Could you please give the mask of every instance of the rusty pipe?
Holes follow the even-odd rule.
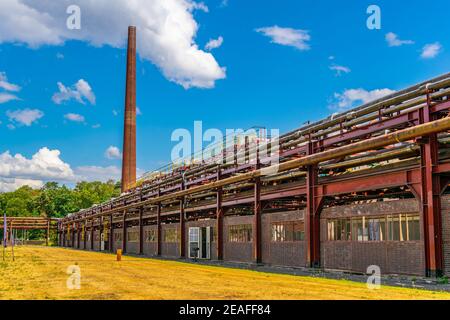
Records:
[[[146,205],[158,203],[172,199],[180,198],[190,194],[197,193],[231,184],[253,179],[264,176],[273,171],[281,172],[294,169],[305,166],[318,164],[318,163],[350,155],[361,152],[375,149],[410,140],[417,137],[445,131],[450,129],[450,117],[446,117],[441,119],[401,130],[366,140],[347,145],[285,162],[280,164],[269,167],[256,170],[203,185],[161,196],[152,198],[139,203],[132,204],[105,212],[96,214],[89,217],[90,218],[117,211],[121,211]],[[82,219],[76,219],[71,221],[77,221]]]

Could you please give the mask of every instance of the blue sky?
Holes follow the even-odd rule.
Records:
[[[192,129],[194,120],[202,120],[204,128],[248,128],[256,125],[280,129],[281,133],[298,127],[308,120],[317,120],[337,111],[336,104],[341,101],[341,111],[351,104],[357,104],[356,97],[369,97],[372,90],[397,90],[450,70],[450,40],[448,36],[450,2],[442,0],[429,2],[425,8],[422,1],[311,1],[307,0],[285,1],[263,1],[207,0],[203,3],[209,10],[193,10],[192,15],[199,28],[192,39],[201,51],[209,52],[204,47],[210,39],[223,38],[223,45],[210,51],[218,66],[225,69],[226,78],[214,80],[214,88],[184,87],[165,74],[165,68],[145,55],[140,55],[137,67],[137,104],[142,113],[137,120],[137,166],[144,171],[154,169],[170,161],[170,152],[175,143],[170,140],[172,131],[178,128]],[[59,158],[73,170],[80,167],[94,166],[102,168],[120,167],[120,159],[110,159],[104,155],[109,146],[121,147],[124,100],[125,64],[125,51],[123,44],[117,47],[88,40],[73,40],[67,36],[61,41],[44,40],[36,45],[30,45],[30,40],[19,32],[13,40],[6,34],[12,26],[0,21],[0,70],[7,79],[7,83],[19,86],[21,91],[10,91],[19,99],[0,103],[0,155],[7,151],[13,156],[18,153],[28,160],[42,148],[60,151]],[[303,43],[309,46],[308,50],[275,43],[271,37],[256,28],[290,28],[311,38]],[[84,98],[83,103],[72,98],[57,105],[52,97],[58,92],[58,81],[69,89],[81,79],[88,83],[95,97],[95,104]],[[369,30],[366,25],[367,7],[376,3],[381,9],[381,30]],[[0,166],[0,184],[11,184],[12,178],[48,180],[55,176],[9,173]],[[13,119],[15,110],[39,110],[43,116],[27,126]],[[391,47],[385,37],[389,33],[394,33],[401,40],[410,42]],[[82,23],[91,16],[91,7],[83,8],[83,1],[79,1],[82,12]],[[425,45],[435,45],[433,52],[425,58],[421,56]],[[70,121],[68,114],[81,116],[85,121]],[[339,77],[332,66],[345,67]],[[348,96],[343,95],[346,90],[361,89]],[[1,0],[12,4],[20,0]],[[114,17],[104,20],[114,24]],[[124,21],[125,26],[136,21]],[[4,185],[3,190],[12,189]],[[16,161],[8,157],[10,163]]]

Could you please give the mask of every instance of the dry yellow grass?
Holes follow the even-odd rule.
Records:
[[[57,248],[33,247],[16,247],[16,261],[12,263],[9,250],[6,262],[0,262],[0,299],[450,299],[449,293],[400,288],[383,286],[380,290],[368,290],[365,284],[347,281],[264,273],[252,271],[209,266],[204,266],[172,261],[164,261],[131,257],[123,257],[123,261],[117,262],[114,255]],[[81,270],[81,290],[68,290],[66,283],[68,276],[67,267],[77,263]]]

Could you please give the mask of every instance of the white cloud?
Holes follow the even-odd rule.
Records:
[[[84,122],[85,120],[84,116],[77,114],[71,113],[67,113],[69,114],[64,115],[64,118],[70,121],[77,122]]]
[[[0,72],[0,88],[11,92],[17,92],[21,90],[21,87],[15,84],[9,83],[5,72]]]
[[[114,146],[109,146],[105,152],[105,157],[112,160],[113,159],[120,159],[122,158],[122,154],[119,148]]]
[[[64,59],[64,55],[61,53],[57,53],[56,55],[57,59],[61,59],[60,60]]]
[[[112,179],[117,181],[121,180],[121,169],[116,166],[100,167],[102,166],[80,166],[75,169],[75,173],[77,174],[77,181],[100,181],[105,182]]]
[[[59,91],[53,95],[52,99],[54,103],[59,104],[65,101],[70,101],[68,100],[74,99],[81,104],[85,104],[85,99],[91,103],[89,104],[95,105],[96,101],[96,98],[94,93],[88,82],[81,78],[76,84],[69,88],[60,82],[57,83]]]
[[[192,0],[191,4],[193,9],[198,10],[200,10],[206,13],[210,12],[209,11],[209,8],[202,2],[193,2]]]
[[[96,124],[92,125],[93,130],[94,129],[97,129],[101,127],[101,125],[99,124]]]
[[[219,6],[223,8],[228,6],[229,2],[229,0],[222,0],[220,4],[221,5]]]
[[[393,93],[396,92],[388,88],[382,89],[377,89],[370,91],[364,89],[358,88],[360,89],[352,89],[346,90],[342,93],[335,93],[334,97],[336,101],[330,105],[330,109],[342,111],[349,109],[358,105],[359,104],[364,104],[378,99]]]
[[[99,166],[81,166],[74,169],[76,176],[77,181],[100,181],[105,182],[109,180],[121,181],[121,168],[114,166],[109,166],[105,167]],[[138,177],[145,172],[137,167],[137,175]]]
[[[29,159],[20,154],[12,155],[7,151],[0,155],[0,177],[5,178],[41,180],[73,181],[75,177],[70,165],[64,162],[60,158],[60,150],[51,150],[46,147],[41,149]]]
[[[113,111],[112,109],[112,113],[114,116],[118,116],[119,112],[118,111],[114,109]]]
[[[19,100],[19,99],[15,94],[9,93],[12,92],[19,92],[21,89],[21,87],[15,84],[9,82],[5,72],[0,72],[0,89],[4,90],[6,92],[0,92],[0,104],[15,100]]]
[[[400,40],[397,34],[393,33],[394,32],[390,32],[386,34],[385,39],[390,47],[398,47],[398,46],[414,44],[414,41],[410,40]]]
[[[422,50],[421,57],[424,59],[430,59],[434,58],[440,53],[442,49],[442,45],[438,42],[430,44],[428,44],[424,46]]]
[[[122,0],[111,1],[107,0],[78,0],[76,4],[82,8],[83,17],[89,17],[89,19],[82,19],[82,29],[73,31],[66,28],[66,8],[74,2],[70,0],[48,1],[37,0],[1,0],[0,5],[0,42],[7,42],[24,43],[32,47],[38,47],[42,45],[61,45],[67,40],[76,40],[85,41],[94,46],[100,46],[107,45],[118,48],[126,47],[127,26],[132,24],[137,26],[138,46],[138,51],[141,57],[152,62],[159,67],[166,78],[187,88],[193,87],[208,88],[214,87],[215,81],[226,78],[226,70],[220,66],[211,53],[200,50],[195,42],[196,35],[199,27],[193,15],[193,11],[197,10],[208,11],[207,6],[202,3],[197,3],[192,0],[154,0],[150,1]]]
[[[205,44],[205,49],[209,51],[213,50],[214,49],[219,48],[223,43],[223,38],[224,37],[220,36],[216,39],[210,39],[206,45]]]
[[[308,31],[304,30],[289,28],[283,28],[276,25],[271,27],[265,27],[256,29],[257,32],[261,33],[270,38],[271,38],[271,42],[282,45],[294,47],[302,51],[311,49],[308,42],[311,38]]]
[[[44,114],[41,110],[35,109],[21,109],[13,111],[7,110],[6,114],[11,122],[14,122],[28,127],[32,125],[32,124],[40,119],[44,116]]]
[[[22,179],[18,178],[6,178],[0,177],[0,193],[5,192],[12,192],[24,186],[28,186],[32,188],[37,189],[41,188],[44,184],[45,183],[41,180]]]
[[[71,182],[76,180],[74,173],[68,164],[61,160],[59,150],[51,150],[45,147],[41,149],[29,159],[20,154],[12,155],[8,150],[0,155],[0,192],[10,192],[16,190],[21,187],[26,185],[35,188],[41,188],[45,181]]]
[[[137,116],[141,116],[142,114],[142,112],[140,108],[138,107],[136,107],[136,114]]]
[[[334,64],[329,67],[331,69],[329,70],[335,71],[336,75],[337,76],[341,76],[343,72],[344,73],[350,73],[351,71],[351,69],[347,67],[339,65],[336,65]]]
[[[20,154],[12,155],[8,150],[0,155],[0,192],[8,192],[13,191],[25,185],[35,188],[40,188],[48,181],[53,181],[65,183],[72,183],[82,181],[101,181],[105,182],[112,179],[120,182],[121,176],[121,169],[116,166],[100,167],[102,166],[80,166],[72,170],[71,166],[63,161],[59,150],[51,150],[47,147],[43,147],[35,154],[31,158],[27,158]],[[140,176],[145,172],[138,168],[137,175]]]
[[[0,92],[0,104],[15,100],[19,100],[20,99],[16,96],[12,94],[8,93]]]

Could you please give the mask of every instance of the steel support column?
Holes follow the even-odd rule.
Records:
[[[439,147],[436,133],[423,137],[421,148],[421,199],[423,219],[425,249],[426,275],[430,277],[442,276],[443,266],[441,211],[441,200],[440,195],[441,187],[440,176],[434,172],[438,164],[438,155]],[[430,101],[428,101],[428,105],[422,109],[423,112],[420,118],[421,123],[426,123],[434,120],[430,112]]]
[[[143,255],[143,235],[143,210],[142,206],[139,210],[139,255]]]
[[[87,219],[85,219],[84,222],[84,234],[83,238],[84,248],[82,249],[86,250],[86,245],[87,239],[86,241],[87,235]]]
[[[157,256],[161,256],[161,242],[162,238],[161,233],[161,203],[157,203],[157,208],[156,206],[157,214],[157,245],[156,254]],[[161,194],[161,192],[159,188],[158,189],[157,194],[158,198]]]
[[[123,219],[122,224],[123,222],[122,229],[122,252],[125,253],[126,253],[127,235],[127,230],[126,215],[127,215],[125,210],[123,213]]]
[[[179,225],[180,229],[180,243],[179,241],[180,247],[180,257],[183,258],[185,257],[185,198],[183,197],[181,201],[180,199],[180,221]]]
[[[254,185],[254,208],[253,231],[253,257],[255,263],[262,263],[262,255],[261,232],[261,183],[260,178],[256,178]]]
[[[50,220],[47,221],[46,236],[46,246],[49,246],[49,242],[50,230]]]
[[[78,223],[77,228],[78,228],[77,239],[77,248],[80,249],[81,249],[81,243],[80,245],[81,237],[81,223]]]
[[[157,205],[157,244],[156,255],[159,256],[161,255],[161,242],[162,238],[161,233],[161,205],[159,202]]]
[[[102,239],[102,235],[104,231],[103,226],[104,228],[104,220],[102,215],[100,218],[99,225],[100,223],[99,228],[99,251],[103,251],[101,249]]]
[[[180,258],[184,258],[185,256],[185,204],[185,198],[183,195],[180,200],[180,211],[179,222],[180,234],[179,238]],[[185,181],[184,172],[182,175],[182,180],[180,188],[180,191],[183,191],[185,188]]]
[[[318,174],[317,165],[307,166],[307,173],[306,182],[307,186],[306,191],[306,195],[307,201],[305,213],[305,230],[307,245],[307,250],[306,255],[307,261],[307,265],[311,267],[320,267],[320,208],[322,200],[322,197],[317,194]],[[307,155],[311,155],[314,151],[314,147],[312,142],[308,143]]]
[[[109,227],[109,241],[108,239],[109,245],[109,250],[110,252],[114,252],[113,239],[114,241],[113,234],[114,229],[113,226],[113,217],[112,213],[109,217],[110,224]]]
[[[95,224],[94,219],[92,219],[91,224],[91,250],[94,250],[94,233],[95,229],[94,224],[94,222]]]
[[[74,248],[75,246],[75,223],[73,223],[71,230],[71,247]]]
[[[217,259],[219,260],[223,260],[223,225],[224,209],[222,205],[223,199],[223,191],[222,187],[217,188],[216,197],[216,230],[217,240],[216,238],[217,244]],[[217,180],[220,180],[221,174],[221,170],[219,166],[217,173]]]

